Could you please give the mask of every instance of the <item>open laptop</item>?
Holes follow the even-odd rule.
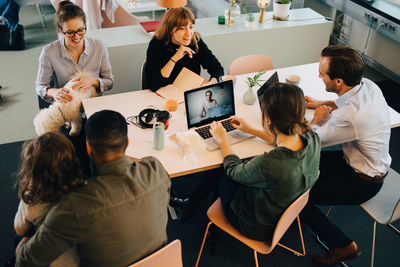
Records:
[[[277,71],[275,71],[267,81],[258,89],[257,94],[259,102],[260,104],[261,102],[261,97],[264,93],[267,88],[274,83],[279,82],[279,79]]]
[[[229,144],[234,144],[249,138],[253,137],[234,128],[230,123],[231,117],[235,115],[235,109],[233,83],[231,80],[226,81],[206,86],[190,90],[184,92],[184,98],[186,110],[186,114],[188,129],[193,129],[203,138],[208,150],[212,151],[218,149],[219,147],[216,141],[212,136],[210,132],[210,124],[214,121],[220,121],[228,133],[228,137],[227,140]]]

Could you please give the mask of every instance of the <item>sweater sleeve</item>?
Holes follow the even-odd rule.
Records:
[[[246,162],[242,162],[238,156],[234,155],[229,155],[224,158],[223,166],[226,174],[238,183],[252,187],[265,188],[266,179],[265,179],[261,169],[262,160],[262,156],[257,156]]]
[[[157,91],[161,87],[168,85],[169,79],[165,78],[161,75],[161,70],[165,65],[169,59],[167,55],[168,53],[162,41],[153,38],[150,42],[147,50],[145,71],[146,81],[150,88],[153,92]]]
[[[210,75],[210,78],[214,78],[213,77],[218,79],[219,77],[224,75],[224,70],[221,64],[208,47],[201,38],[198,43],[199,49],[200,63],[203,68],[207,70],[207,71]]]

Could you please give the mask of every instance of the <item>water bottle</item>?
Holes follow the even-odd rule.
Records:
[[[161,122],[155,122],[157,123],[153,124],[153,148],[156,150],[160,150],[164,149],[164,124]]]

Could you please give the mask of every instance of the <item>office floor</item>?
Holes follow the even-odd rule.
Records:
[[[0,85],[4,86],[0,91],[5,101],[0,107],[0,213],[3,217],[0,221],[0,265],[13,254],[13,220],[18,204],[15,186],[15,174],[18,170],[20,149],[23,141],[35,136],[32,123],[33,118],[38,110],[37,99],[34,89],[39,55],[42,47],[56,38],[55,29],[53,25],[54,12],[46,16],[47,32],[42,31],[39,18],[34,7],[24,7],[21,11],[21,22],[25,27],[25,39],[27,43],[27,49],[23,51],[0,51]],[[363,252],[362,256],[348,263],[352,266],[369,266],[372,221],[358,205],[351,207],[338,207],[334,209],[330,216],[342,229],[358,242]],[[193,266],[201,243],[201,239],[207,223],[206,210],[211,203],[206,201],[187,222],[181,224],[170,220],[167,231],[169,240],[181,239],[183,244],[183,254],[184,266]],[[218,241],[213,252],[209,248],[208,243],[199,266],[254,266],[252,252],[242,244],[226,235],[218,233]],[[311,254],[323,252],[322,248],[317,244],[312,233],[307,226],[303,227],[307,253],[306,257],[297,257],[278,247],[270,256],[260,256],[260,266],[319,266],[311,261]],[[378,225],[377,230],[376,252],[375,266],[398,266],[400,262],[400,236],[388,228]],[[398,100],[400,96],[400,86],[388,80],[383,75],[369,68],[366,76],[378,82],[381,87],[390,106],[400,111]],[[192,3],[201,16],[222,14],[225,4],[223,0],[199,0]],[[390,150],[393,160],[392,167],[400,173],[400,128],[392,130]],[[299,246],[296,228],[292,228],[283,240],[297,249]],[[185,188],[193,186],[194,181],[187,180],[179,183]],[[215,6],[212,11],[203,9],[207,4]],[[400,228],[400,221],[394,224]]]

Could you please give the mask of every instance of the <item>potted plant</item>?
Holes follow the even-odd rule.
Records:
[[[288,20],[290,7],[291,3],[291,0],[274,0],[273,7],[273,19],[278,20]]]
[[[252,77],[247,77],[247,81],[246,82],[248,86],[248,90],[244,93],[243,98],[243,102],[246,104],[251,105],[255,103],[257,99],[257,97],[254,91],[253,92],[253,87],[257,85],[260,86],[261,86],[260,82],[265,80],[261,80],[260,78],[266,71],[260,70],[262,71],[260,71]]]

